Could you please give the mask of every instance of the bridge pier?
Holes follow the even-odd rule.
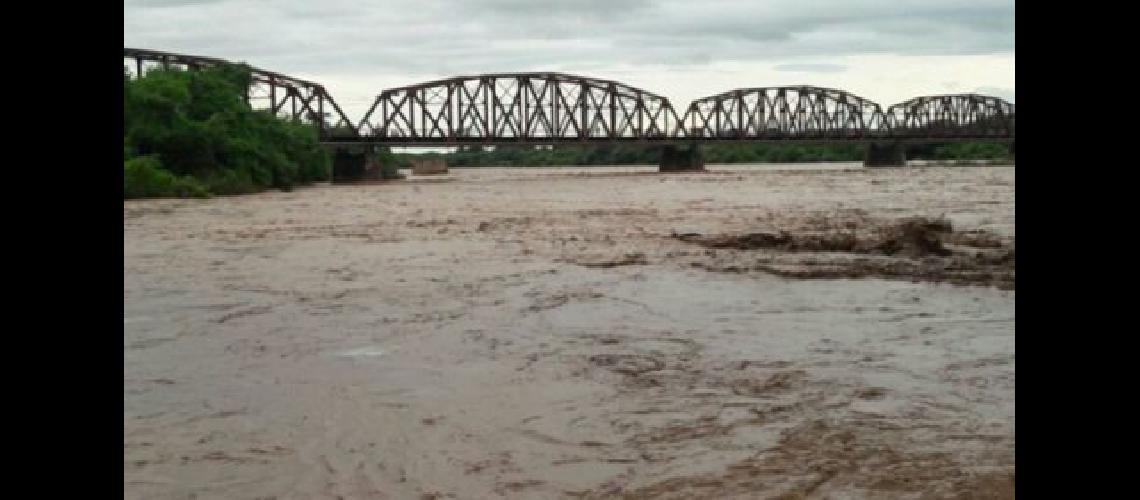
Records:
[[[659,164],[659,172],[696,171],[704,171],[705,169],[698,144],[691,144],[686,150],[682,150],[678,146],[672,145],[667,145],[663,147]]]
[[[889,167],[894,166],[901,167],[906,166],[906,158],[905,149],[902,144],[894,143],[868,143],[865,153],[864,167]]]
[[[343,183],[357,181],[364,179],[368,157],[367,148],[357,147],[336,147],[333,151],[333,156],[331,178],[331,182],[336,183]]]
[[[395,165],[385,165],[379,151],[370,146],[341,146],[334,149],[333,156],[331,182],[336,183],[348,183],[360,181],[400,178],[387,171],[395,172]]]

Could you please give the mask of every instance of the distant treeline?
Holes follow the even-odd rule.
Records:
[[[618,145],[601,145],[592,147],[570,146],[538,147],[530,146],[503,146],[485,149],[479,146],[464,146],[451,153],[435,153],[430,156],[442,156],[451,167],[511,166],[592,165],[657,164],[660,158],[661,147]],[[864,159],[865,146],[857,144],[819,145],[799,144],[742,143],[700,145],[701,153],[705,163],[794,163],[801,162],[860,161]],[[1011,157],[1008,146],[1002,143],[984,142],[959,142],[953,144],[907,145],[907,158],[918,160],[1006,160]],[[421,155],[403,154],[395,155],[403,166],[411,159]]]
[[[180,196],[202,196],[256,192],[268,188],[289,189],[296,185],[329,178],[330,156],[319,144],[316,128],[308,124],[279,118],[266,111],[253,111],[243,98],[251,78],[249,70],[240,66],[220,66],[197,71],[171,70],[153,70],[134,80],[124,68],[124,198]]]

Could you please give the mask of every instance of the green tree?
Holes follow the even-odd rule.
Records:
[[[231,65],[207,68],[199,71],[150,70],[143,77],[131,80],[125,69],[124,84],[124,160],[129,161],[136,156],[153,158],[145,162],[136,162],[125,182],[150,183],[125,189],[128,196],[179,196],[198,191],[189,188],[171,189],[153,187],[192,180],[197,187],[214,194],[233,194],[253,192],[269,188],[290,189],[295,185],[329,178],[331,158],[320,146],[315,126],[294,121],[281,119],[268,112],[252,110],[243,98],[251,78],[248,67]],[[158,174],[154,171],[166,172],[169,176]]]

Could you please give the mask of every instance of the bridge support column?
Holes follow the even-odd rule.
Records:
[[[664,146],[662,152],[659,164],[659,172],[694,171],[704,171],[705,169],[698,145],[692,144],[688,148],[683,150],[677,146],[671,145]]]
[[[344,183],[358,181],[364,179],[368,161],[368,157],[367,148],[355,147],[336,147],[333,152],[331,179],[332,183]]]
[[[869,143],[866,149],[864,163],[864,167],[875,167],[906,166],[906,158],[905,149],[902,144],[892,143]]]
[[[342,146],[336,148],[333,153],[333,159],[331,181],[335,183],[350,183],[360,181],[398,179],[403,178],[399,172],[394,158],[389,154],[385,154],[386,149],[377,148],[370,146]]]

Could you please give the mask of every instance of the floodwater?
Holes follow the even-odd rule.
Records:
[[[124,202],[124,485],[126,498],[784,498],[839,499],[1012,498],[1014,470],[1014,167],[860,168],[858,164],[768,166],[711,166],[708,173],[657,174],[652,167],[525,169],[458,169],[445,176],[369,185],[329,186],[206,200],[150,200]],[[954,230],[928,246],[881,244],[900,219],[945,217]],[[814,235],[843,234],[860,241],[839,251],[804,246]]]

